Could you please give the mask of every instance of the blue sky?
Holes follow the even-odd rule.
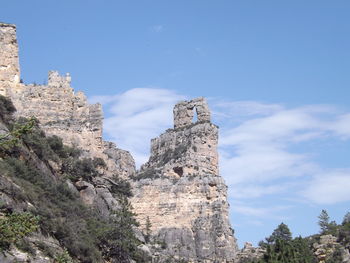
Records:
[[[327,209],[332,219],[340,222],[344,214],[350,210],[350,83],[350,1],[301,0],[231,1],[227,0],[165,1],[98,1],[84,0],[38,1],[0,0],[0,21],[17,24],[22,75],[25,83],[46,81],[48,69],[71,73],[75,90],[83,90],[91,100],[103,103],[105,114],[105,138],[113,140],[122,148],[132,151],[138,165],[147,159],[150,139],[172,126],[172,107],[179,99],[206,96],[213,111],[213,122],[220,125],[220,157],[221,173],[229,186],[231,220],[240,244],[246,241],[257,242],[270,234],[281,221],[289,225],[294,235],[308,235],[318,231],[317,217],[322,209]]]

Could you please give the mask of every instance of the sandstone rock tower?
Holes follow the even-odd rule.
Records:
[[[217,146],[218,140],[218,127],[210,122],[210,112],[205,99],[199,98],[194,100],[180,102],[174,108],[174,127],[151,141],[151,155],[149,161],[141,167],[133,183],[134,193],[132,204],[140,222],[144,226],[148,216],[152,226],[152,232],[155,237],[166,244],[166,253],[171,256],[193,262],[233,262],[237,251],[237,246],[228,217],[227,186],[219,175]],[[193,115],[197,113],[197,121],[193,123]]]
[[[19,60],[18,55],[18,48],[16,34],[16,26],[12,24],[6,24],[0,22],[0,94],[5,95],[7,90],[15,85],[19,84],[20,80]]]

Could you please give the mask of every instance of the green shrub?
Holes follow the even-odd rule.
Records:
[[[109,222],[109,228],[100,235],[99,240],[101,241],[100,246],[102,248],[109,248],[107,249],[103,249],[104,257],[110,259],[114,262],[129,262],[130,258],[136,259],[137,262],[143,262],[139,255],[139,251],[137,247],[140,243],[134,234],[133,227],[140,225],[137,222],[134,217],[135,215],[131,210],[131,206],[129,202],[126,197],[120,199],[120,204],[121,208],[114,212]]]
[[[64,248],[66,246],[70,259],[65,252],[57,255],[47,247],[37,244],[38,248],[51,257],[56,256],[55,261],[60,262],[70,262],[71,258],[80,262],[93,263],[103,262],[103,258],[113,262],[125,262],[113,260],[113,255],[121,255],[120,258],[132,258],[138,262],[149,262],[143,260],[143,256],[137,248],[138,242],[134,234],[132,227],[137,224],[126,200],[126,196],[131,196],[130,184],[118,178],[112,190],[122,202],[122,209],[110,218],[100,215],[97,211],[85,206],[78,195],[71,191],[66,184],[65,177],[57,177],[38,168],[46,164],[51,159],[63,164],[62,171],[74,181],[81,178],[91,182],[94,177],[98,175],[97,167],[103,167],[105,164],[102,159],[77,159],[81,151],[63,145],[61,139],[53,136],[46,138],[44,133],[36,125],[32,134],[26,134],[23,139],[23,143],[4,153],[0,159],[0,169],[3,177],[10,177],[11,184],[1,184],[1,191],[7,194],[13,195],[13,199],[33,203],[30,212],[38,218],[38,226],[43,234],[55,237]],[[12,232],[4,228],[4,234],[0,233],[0,244],[3,249],[7,249],[11,243],[15,242],[24,250],[31,250],[28,244],[20,242],[27,232],[22,230],[21,235],[14,235],[16,241],[10,238]],[[13,185],[18,185],[19,193],[13,191]],[[32,151],[36,154],[38,158],[34,157]]]
[[[0,218],[0,250],[4,250],[8,249],[11,244],[15,244],[22,240],[26,236],[33,232],[35,232],[38,228],[39,218],[28,212],[21,213],[15,213],[7,214]]]
[[[95,158],[94,157],[93,162],[94,167],[106,167],[106,163],[105,162],[102,158]]]
[[[75,182],[81,179],[88,182],[92,182],[93,178],[99,175],[99,174],[95,167],[94,162],[91,158],[85,158],[80,160],[75,158],[69,158],[64,161],[62,167],[62,171],[66,174],[68,175],[69,179],[70,179],[74,182]]]
[[[54,257],[55,263],[74,263],[73,259],[72,259],[67,250],[66,248],[62,253],[58,254]]]
[[[111,193],[116,195],[120,197],[124,196],[129,197],[133,196],[132,195],[131,186],[129,182],[118,177],[117,176],[114,180],[115,184],[112,184],[110,191]]]

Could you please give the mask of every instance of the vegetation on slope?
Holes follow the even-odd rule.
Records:
[[[1,176],[11,183],[1,185],[0,192],[4,193],[14,201],[12,204],[1,203],[1,211],[5,211],[0,221],[0,249],[7,250],[12,246],[17,246],[19,240],[26,242],[25,236],[34,231],[38,231],[42,234],[56,238],[62,247],[67,249],[63,253],[58,254],[45,244],[35,244],[49,256],[59,262],[69,262],[70,258],[80,262],[101,262],[106,259],[112,262],[127,262],[131,258],[143,263],[142,256],[137,248],[139,243],[134,234],[133,227],[137,224],[127,199],[131,195],[130,184],[122,180],[118,179],[112,190],[120,202],[120,209],[108,218],[101,216],[97,211],[85,206],[81,201],[78,195],[67,186],[67,180],[76,181],[82,179],[90,182],[98,175],[97,168],[104,165],[102,159],[81,158],[78,150],[63,145],[61,139],[56,136],[46,137],[36,121],[21,118],[16,121],[10,116],[15,110],[11,102],[0,95],[0,118],[9,130],[0,139],[0,166]],[[29,241],[25,246],[29,252],[33,252]],[[53,161],[60,170],[56,170],[52,166]]]
[[[320,233],[309,237],[304,238],[300,237],[292,238],[292,234],[287,225],[282,222],[265,241],[260,241],[259,245],[266,250],[262,258],[253,260],[246,259],[240,263],[315,263],[320,262],[315,253],[319,246],[321,249],[322,262],[329,263],[339,263],[343,261],[341,249],[345,249],[350,250],[350,212],[346,214],[342,223],[338,225],[335,221],[329,221],[330,219],[326,210],[322,210],[319,219]],[[328,243],[320,245],[321,236],[330,235],[335,238],[336,244]]]

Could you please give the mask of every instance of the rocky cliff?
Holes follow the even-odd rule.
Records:
[[[57,71],[50,71],[48,75],[48,81],[47,85],[42,85],[32,84],[26,85],[20,82],[20,74],[18,50],[15,25],[0,23],[0,94],[10,98],[14,104],[17,110],[17,116],[29,117],[34,116],[40,121],[41,128],[49,135],[56,135],[62,138],[65,144],[83,149],[87,156],[93,156],[102,158],[106,161],[108,168],[105,172],[110,175],[116,173],[123,177],[127,177],[135,173],[135,168],[134,161],[131,155],[126,151],[116,148],[115,144],[108,142],[102,141],[103,112],[100,104],[89,104],[85,95],[81,92],[75,92],[71,86],[71,78],[68,73],[64,76],[59,75]]]
[[[149,161],[141,167],[141,169],[134,178],[133,187],[134,196],[131,200],[139,221],[144,227],[148,219],[151,224],[152,235],[155,239],[165,243],[167,254],[179,259],[183,259],[190,262],[233,262],[237,251],[237,246],[228,217],[227,188],[222,177],[219,176],[217,147],[218,141],[218,127],[210,122],[210,112],[205,99],[199,98],[194,100],[180,102],[174,108],[174,129],[170,129],[151,142],[151,155]],[[198,121],[192,123],[194,114],[197,114]]]
[[[16,116],[29,117],[33,116],[39,120],[40,126],[47,135],[56,135],[62,138],[66,145],[77,147],[83,151],[83,156],[93,158],[102,158],[106,164],[103,170],[101,179],[95,185],[91,184],[85,183],[83,188],[79,187],[81,196],[89,205],[93,204],[98,206],[98,209],[105,213],[116,203],[106,189],[106,185],[110,185],[110,180],[117,176],[121,178],[127,178],[135,174],[135,166],[134,161],[130,153],[124,150],[118,149],[114,143],[103,141],[102,137],[103,115],[101,104],[89,104],[85,95],[81,92],[75,92],[71,86],[71,78],[69,74],[62,76],[56,71],[49,72],[47,85],[42,85],[32,84],[26,85],[20,82],[20,74],[18,54],[18,48],[16,36],[16,29],[15,25],[0,23],[0,94],[10,98],[17,109]]]
[[[70,187],[79,193],[82,201],[95,208],[102,214],[109,214],[110,210],[118,209],[118,202],[110,191],[118,178],[129,179],[132,185],[134,196],[131,201],[141,226],[141,230],[145,230],[146,221],[149,220],[152,239],[154,243],[163,243],[161,252],[148,244],[148,253],[153,253],[153,259],[160,263],[170,258],[183,259],[187,262],[234,262],[237,246],[228,217],[227,187],[219,175],[217,146],[218,140],[218,127],[210,122],[210,113],[206,101],[202,98],[178,103],[174,109],[174,129],[169,130],[151,142],[151,158],[136,174],[133,158],[128,152],[117,148],[114,143],[102,141],[102,132],[103,112],[100,104],[89,104],[83,93],[74,91],[70,84],[71,78],[69,74],[62,76],[57,71],[49,71],[47,84],[43,85],[32,84],[26,85],[21,82],[15,25],[0,23],[0,94],[10,98],[17,109],[16,116],[30,117],[34,116],[39,120],[41,129],[48,135],[57,135],[63,139],[64,144],[82,149],[84,158],[101,158],[106,163],[106,167],[100,167],[99,175],[92,180],[88,181],[82,179],[74,182]],[[198,120],[192,124],[193,114],[197,114]]]

